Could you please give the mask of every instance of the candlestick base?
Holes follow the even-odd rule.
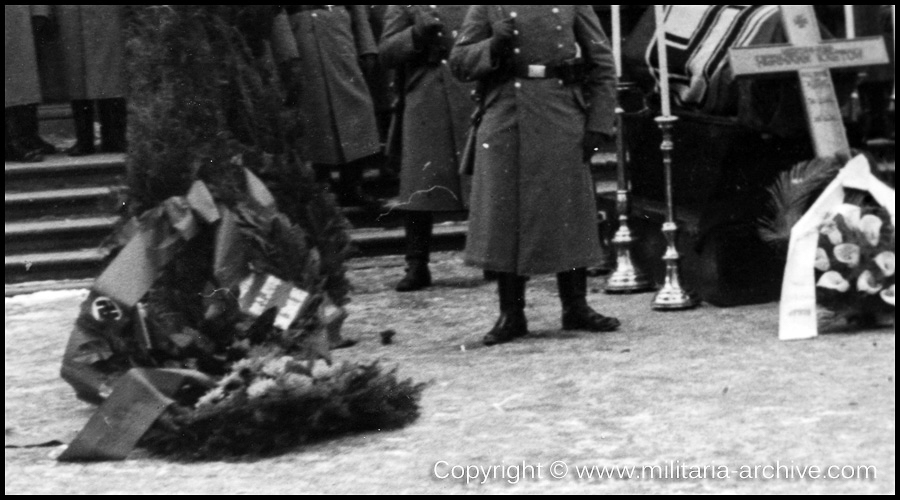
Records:
[[[635,241],[628,225],[629,197],[629,191],[618,191],[618,210],[620,214],[620,225],[614,237],[613,242],[617,254],[615,271],[609,276],[605,289],[605,293],[612,294],[637,293],[652,290],[655,286],[650,277],[639,269],[632,256],[631,249]]]
[[[699,304],[699,299],[693,294],[678,287],[664,286],[657,295],[654,300],[652,307],[654,310],[667,311],[671,311],[684,310],[696,308]]]

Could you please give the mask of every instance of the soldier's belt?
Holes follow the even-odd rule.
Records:
[[[513,75],[515,78],[528,79],[558,79],[568,84],[582,82],[584,74],[583,66],[580,64],[543,65],[536,64],[521,64],[514,67]]]

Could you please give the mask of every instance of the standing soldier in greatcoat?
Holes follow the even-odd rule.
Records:
[[[590,5],[525,5],[517,6],[477,5],[470,9],[449,60],[455,75],[465,82],[480,81],[485,88],[485,113],[478,132],[466,254],[467,263],[499,273],[500,318],[483,340],[486,345],[505,343],[528,334],[525,313],[525,276],[556,273],[562,308],[562,328],[568,330],[611,331],[621,326],[618,320],[602,316],[589,307],[586,300],[586,268],[597,265],[601,257],[593,184],[587,162],[595,150],[610,139],[614,132],[615,74],[611,46]]]
[[[375,70],[377,62],[377,47],[368,18],[366,5],[286,5],[286,9],[299,56],[289,61],[281,50],[285,45],[284,40],[273,42],[276,58],[282,66],[293,66],[289,79],[301,119],[301,144],[305,159],[312,162],[321,180],[330,179],[330,168],[338,168],[341,180],[337,194],[342,205],[372,205],[375,201],[362,192],[361,186],[364,170],[376,161],[381,145],[372,98],[364,76]]]
[[[385,28],[380,47],[382,61],[390,67],[395,67],[404,75],[402,91],[406,97],[402,124],[402,158],[400,177],[399,209],[405,211],[407,273],[395,288],[402,292],[419,290],[431,285],[431,275],[428,267],[434,212],[464,210],[464,188],[459,171],[459,164],[474,105],[471,95],[474,85],[460,82],[452,76],[447,59],[469,6],[457,5],[426,6],[422,5],[393,5],[387,12]]]
[[[35,38],[45,36],[49,26],[49,6],[27,5],[5,5],[5,160],[33,162],[43,160],[43,155],[55,152],[55,148],[41,139],[38,133],[38,121],[37,106],[42,100],[38,63],[36,51]]]
[[[60,40],[58,45],[63,52],[63,61],[67,97],[71,100],[77,142],[67,153],[72,156],[89,155],[95,153],[94,136],[95,105],[99,115],[102,152],[125,152],[127,148],[126,133],[127,120],[126,89],[124,70],[125,37],[124,28],[124,5],[57,5],[52,9]]]

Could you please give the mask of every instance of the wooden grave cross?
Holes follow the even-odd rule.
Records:
[[[843,40],[823,41],[813,5],[780,5],[782,20],[789,44],[735,48],[730,50],[730,61],[735,76],[749,76],[791,72],[798,72],[810,131],[817,156],[822,158],[849,154],[850,148],[834,86],[829,69],[877,65],[890,63],[883,37],[872,37]]]

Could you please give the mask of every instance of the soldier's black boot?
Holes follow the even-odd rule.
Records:
[[[127,107],[125,99],[118,98],[114,99],[103,99],[98,101],[98,112],[101,128],[101,151],[107,153],[123,153],[127,151],[127,141],[126,137],[127,129]]]
[[[586,302],[587,288],[587,276],[586,269],[579,268],[557,274],[559,295],[562,305],[562,330],[583,330],[595,332],[607,332],[617,330],[621,325],[620,321],[614,318],[606,317],[596,312]]]
[[[525,304],[525,290],[526,278],[510,273],[498,273],[498,290],[500,302],[500,316],[492,329],[483,339],[484,345],[491,346],[510,342],[518,338],[526,336],[528,332],[527,319],[524,312]]]
[[[432,279],[428,265],[430,258],[430,245],[433,223],[432,212],[408,211],[405,216],[405,228],[407,249],[406,254],[407,267],[405,276],[396,286],[397,292],[406,292],[417,291],[432,285]]]
[[[76,137],[76,144],[67,150],[68,156],[83,156],[90,155],[95,153],[94,138],[94,120],[93,101],[89,100],[73,100],[71,104]]]

